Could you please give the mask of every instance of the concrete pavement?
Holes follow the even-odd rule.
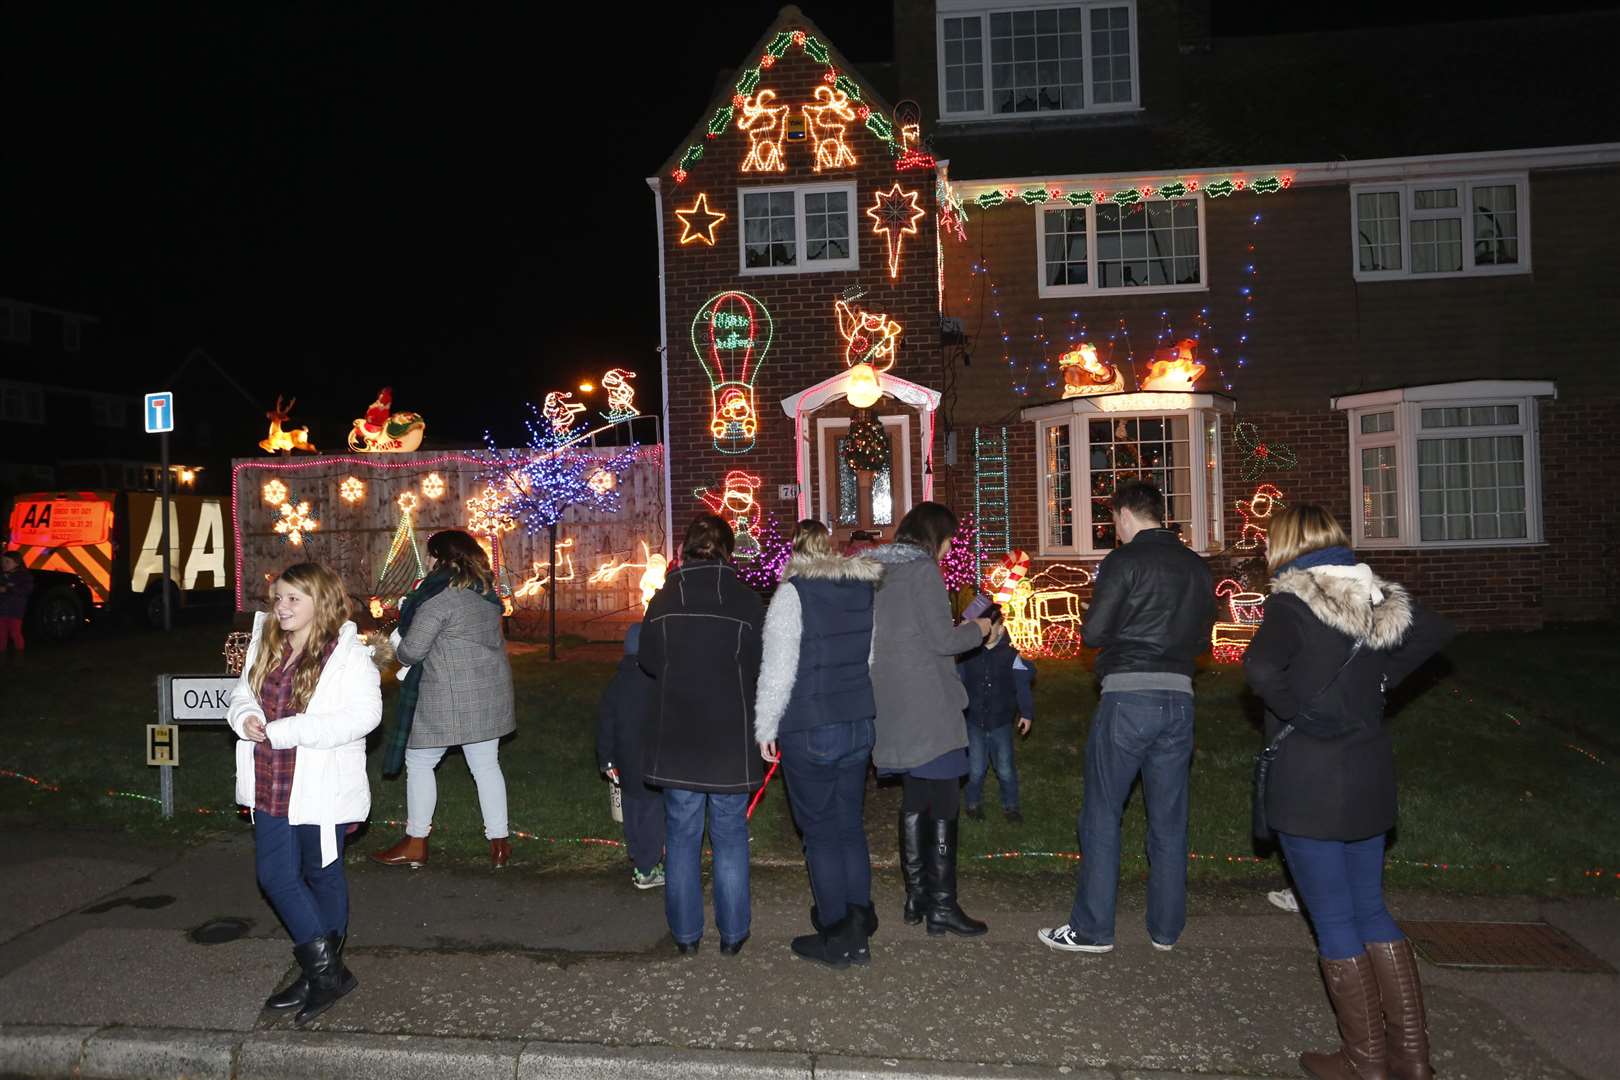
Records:
[[[883,919],[870,968],[838,973],[792,958],[786,941],[807,928],[807,892],[802,871],[755,871],[753,936],[739,958],[719,957],[712,931],[697,957],[679,958],[664,932],[661,892],[632,890],[626,876],[397,870],[354,861],[350,963],[363,985],[303,1032],[257,1006],[291,971],[290,944],[252,882],[251,840],[245,835],[183,852],[137,848],[94,833],[12,833],[0,871],[0,1075],[96,1076],[668,1076],[1295,1076],[1299,1050],[1330,1044],[1335,1034],[1304,922],[1269,907],[1261,889],[1194,889],[1188,931],[1173,953],[1151,950],[1142,923],[1140,885],[1128,885],[1121,904],[1118,949],[1101,958],[1053,954],[1034,941],[1035,929],[1062,920],[1070,888],[1067,874],[963,876],[964,906],[993,925],[985,939],[941,941],[899,922],[895,874],[880,873],[877,899]],[[1424,965],[1437,1066],[1445,1077],[1601,1077],[1615,1075],[1620,989],[1614,976],[1466,972]],[[1394,898],[1397,917],[1548,919],[1614,964],[1620,964],[1620,905],[1611,900],[1555,902],[1404,894]]]

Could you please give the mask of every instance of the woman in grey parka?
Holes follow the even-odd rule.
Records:
[[[1002,630],[985,617],[954,625],[938,561],[948,551],[958,523],[954,512],[939,503],[925,502],[914,507],[901,521],[892,544],[865,553],[885,569],[876,597],[872,676],[877,715],[873,761],[880,774],[900,774],[905,788],[900,819],[900,859],[907,892],[903,916],[908,924],[926,921],[928,934],[983,935],[988,926],[965,915],[958,903],[956,875],[961,778],[968,773],[965,689],[956,673],[955,657],[995,638]]]
[[[418,867],[427,862],[429,835],[436,806],[436,768],[449,748],[459,745],[475,782],[494,869],[504,868],[510,856],[506,785],[498,761],[498,741],[515,730],[514,693],[502,628],[503,609],[488,557],[473,536],[461,530],[445,530],[431,536],[427,548],[435,567],[404,603],[395,651],[399,662],[415,670],[402,672],[397,722],[385,751],[384,774],[396,772],[402,762],[406,774],[407,834],[391,848],[371,856],[384,864]]]

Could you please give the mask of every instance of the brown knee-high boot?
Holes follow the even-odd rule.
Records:
[[[1349,959],[1339,960],[1320,959],[1319,964],[1337,1020],[1342,1040],[1341,1047],[1330,1053],[1305,1052],[1299,1059],[1302,1068],[1311,1075],[1326,1080],[1387,1080],[1385,1031],[1380,1003],[1379,980],[1375,977],[1372,960],[1364,953]]]
[[[1371,960],[1381,998],[1388,1057],[1388,1074],[1396,1080],[1430,1080],[1435,1075],[1430,1060],[1430,1050],[1425,1007],[1415,954],[1409,940],[1403,939],[1398,941],[1368,944],[1365,951]]]

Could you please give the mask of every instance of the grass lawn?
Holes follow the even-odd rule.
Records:
[[[1393,700],[1402,812],[1388,876],[1393,884],[1473,892],[1620,895],[1620,723],[1589,704],[1616,699],[1620,630],[1585,626],[1525,635],[1467,635]],[[155,674],[219,670],[223,624],[185,626],[169,634],[101,630],[70,645],[35,647],[24,665],[0,667],[1,769],[39,778],[59,791],[0,774],[0,823],[124,828],[146,839],[193,840],[246,826],[232,811],[232,739],[225,729],[184,729],[176,784],[178,815],[166,824],[157,815],[157,772],[144,765],[144,725],[155,720]],[[517,843],[514,866],[536,872],[622,866],[617,849],[577,842],[581,837],[618,838],[594,761],[595,702],[613,667],[613,651],[593,646],[550,664],[543,649],[523,649],[514,656],[520,732],[502,750],[514,828],[537,837]],[[963,821],[964,853],[1074,852],[1082,752],[1097,692],[1086,662],[1041,663],[1037,726],[1018,748],[1025,825],[1008,825],[997,814],[995,780],[988,782],[985,821]],[[1247,834],[1250,764],[1258,743],[1257,712],[1237,668],[1212,667],[1198,678],[1198,742],[1192,775],[1192,875],[1207,880],[1276,878],[1275,861],[1255,862]],[[440,800],[434,836],[434,860],[476,863],[485,851],[474,788],[459,755],[451,754],[439,771]],[[765,795],[753,823],[755,860],[794,863],[799,850],[779,778]],[[393,842],[404,814],[403,781],[374,775],[373,823],[355,846],[366,851]],[[884,785],[868,801],[874,859],[892,860],[896,788]],[[978,860],[974,872],[1034,874],[1073,865],[1053,857]],[[1126,874],[1142,870],[1143,818],[1139,794],[1126,811]],[[391,715],[395,681],[385,677],[386,715]]]

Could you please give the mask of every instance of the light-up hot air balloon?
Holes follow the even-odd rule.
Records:
[[[738,455],[753,449],[759,424],[753,386],[772,342],[774,323],[766,307],[756,298],[743,292],[729,291],[714,296],[700,308],[691,325],[692,346],[711,382],[711,431],[717,451]]]

